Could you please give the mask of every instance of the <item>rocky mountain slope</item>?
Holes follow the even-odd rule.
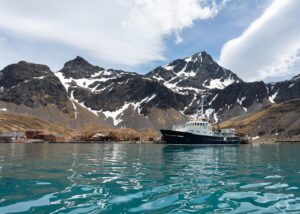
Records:
[[[24,113],[38,117],[51,122],[57,122],[72,128],[78,129],[88,125],[93,124],[109,127],[124,127],[138,129],[153,128],[151,129],[167,128],[174,124],[186,121],[188,117],[195,115],[199,110],[199,100],[202,94],[207,94],[207,102],[205,113],[214,121],[223,121],[237,117],[244,117],[269,108],[276,104],[300,98],[300,80],[299,75],[289,80],[275,83],[253,82],[244,82],[234,73],[220,66],[205,52],[200,52],[189,57],[175,60],[167,65],[158,67],[144,75],[120,70],[108,69],[92,65],[82,58],[78,57],[65,63],[62,69],[53,73],[47,66],[24,62],[20,62],[6,67],[0,72],[0,110],[15,113]]]
[[[297,99],[286,102],[274,105],[264,110],[245,117],[239,117],[228,120],[220,124],[222,128],[223,127],[234,127],[239,131],[243,133],[247,133],[257,138],[263,136],[267,136],[280,139],[280,137],[288,138],[295,137],[300,137],[300,107],[300,99]]]

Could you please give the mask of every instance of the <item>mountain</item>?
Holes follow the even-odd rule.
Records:
[[[173,61],[167,65],[158,67],[146,75],[148,77],[159,82],[163,83],[166,87],[170,89],[176,93],[184,94],[193,93],[199,93],[204,91],[208,89],[216,89],[214,88],[222,89],[231,84],[241,82],[243,81],[234,73],[218,65],[212,58],[212,57],[205,52],[201,52],[193,55],[189,57],[182,59],[178,59]]]
[[[203,93],[207,95],[207,104],[205,108],[205,113],[213,121],[225,121],[234,118],[240,119],[267,109],[279,103],[300,98],[300,80],[299,75],[290,80],[272,83],[256,82],[246,82],[241,79],[233,72],[220,66],[205,52],[200,52],[186,58],[174,60],[167,65],[157,67],[145,75],[119,70],[102,68],[91,64],[79,56],[65,63],[62,69],[56,72],[51,71],[48,66],[25,62],[21,62],[7,66],[0,73],[0,111],[6,111],[12,113],[21,113],[37,117],[49,122],[59,123],[73,129],[81,129],[92,124],[96,126],[115,127],[124,127],[136,129],[153,129],[168,128],[177,123],[185,122],[188,117],[195,115],[199,112],[199,101]]]
[[[45,106],[51,104],[55,105],[62,111],[66,113],[68,112],[68,107],[67,103],[68,97],[63,86],[59,80],[50,69],[46,66],[37,64],[29,63],[22,61],[18,63],[10,65],[6,67],[1,71],[0,82],[0,100],[17,104],[18,105],[23,104],[29,107],[33,108],[41,106]]]
[[[187,119],[185,113],[193,113],[198,107],[197,101],[203,92],[217,88],[222,89],[231,84],[243,81],[234,73],[220,66],[205,52],[201,52],[187,58],[175,60],[166,66],[157,68],[145,75],[141,75],[134,73],[111,69],[106,69],[92,65],[82,58],[78,57],[66,63],[62,69],[56,73],[66,89],[70,98],[74,104],[79,104],[84,108],[95,114],[111,120],[114,126],[138,128],[140,127],[149,128],[159,128],[170,126],[175,122],[183,122]],[[165,117],[162,111],[168,111],[169,116]],[[125,117],[131,115],[129,119]],[[159,119],[156,115],[160,115]]]
[[[90,64],[78,56],[73,60],[67,62],[61,70],[55,73],[64,86],[73,104],[74,108],[78,105],[93,113],[94,115],[111,121],[114,126],[138,128],[140,127],[149,128],[155,128],[156,124],[159,126],[159,119],[163,122],[170,123],[177,122],[171,118],[170,122],[166,121],[168,118],[161,117],[156,119],[152,115],[162,111],[167,111],[171,114],[175,114],[177,118],[184,120],[184,116],[177,113],[173,113],[172,109],[179,110],[184,108],[190,96],[187,97],[181,94],[175,93],[160,83],[135,73],[111,69],[104,69]]]
[[[292,100],[287,102],[276,104],[264,110],[248,116],[243,118],[234,118],[219,124],[223,127],[232,127],[236,128],[239,132],[247,133],[252,136],[259,136],[270,137],[274,139],[284,139],[294,137],[300,137],[300,116],[299,118],[300,110],[300,99]]]
[[[300,79],[300,74],[299,74],[295,76],[291,79],[294,80]]]
[[[300,98],[300,79],[294,78],[290,80],[267,84],[261,81],[259,82],[243,82],[235,83],[221,90],[219,89],[215,89],[211,91],[208,97],[208,106],[207,111],[208,113],[215,112],[219,115],[218,119],[222,121],[227,120],[234,117],[242,115],[248,115],[259,111],[269,107],[275,104],[285,102],[294,99]]]

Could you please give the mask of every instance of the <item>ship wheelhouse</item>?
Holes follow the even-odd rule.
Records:
[[[212,126],[211,125],[208,120],[207,120],[204,118],[200,118],[195,120],[190,121],[185,124],[184,124],[173,126],[173,130],[178,131],[188,132],[194,134],[201,135],[212,136],[213,134]]]

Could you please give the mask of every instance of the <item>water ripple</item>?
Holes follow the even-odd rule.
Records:
[[[300,159],[296,151],[300,150],[300,145],[269,145],[224,147],[148,145],[127,145],[113,144],[99,145],[95,144],[85,145],[49,145],[15,145],[13,148],[6,144],[0,151],[1,162],[0,179],[0,213],[18,212],[27,213],[171,213],[281,213],[285,212],[300,213],[300,173]]]

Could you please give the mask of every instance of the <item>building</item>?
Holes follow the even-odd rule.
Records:
[[[29,131],[24,132],[26,133],[27,140],[28,139],[37,139],[37,136],[42,135],[45,133],[43,131],[31,130]]]
[[[27,140],[25,132],[17,131],[8,131],[0,133],[0,142],[7,143],[20,143],[25,142],[26,138]]]

